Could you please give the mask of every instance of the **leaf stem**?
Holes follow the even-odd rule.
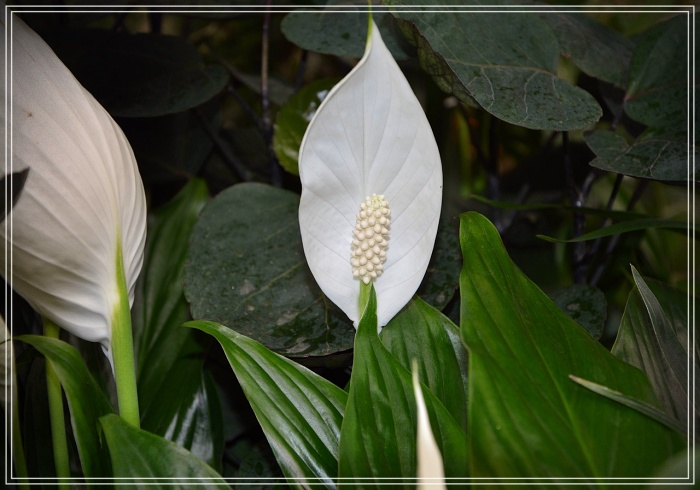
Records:
[[[65,428],[63,400],[60,382],[56,374],[50,361],[46,358],[45,362],[47,389],[52,439],[54,462],[59,488],[66,489],[70,488],[67,480],[70,478],[67,437]],[[43,319],[44,331],[44,335],[49,338],[59,339],[60,328],[49,320],[45,318]]]
[[[358,321],[362,318],[370,298],[370,292],[372,288],[372,283],[366,284],[360,279],[360,292],[358,300]]]
[[[140,421],[134,357],[131,318],[129,300],[124,271],[121,245],[121,241],[119,238],[116,257],[117,282],[119,299],[112,316],[111,335],[111,344],[119,410],[120,414],[125,421],[136,428],[140,428]]]

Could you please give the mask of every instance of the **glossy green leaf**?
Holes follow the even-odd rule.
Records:
[[[549,296],[556,305],[573,320],[584,328],[596,339],[600,339],[604,329],[607,315],[607,302],[604,293],[596,287],[582,284],[574,284],[569,286],[559,288],[549,293]]]
[[[416,438],[417,416],[411,374],[383,345],[377,334],[376,296],[372,287],[368,304],[359,324],[355,342],[354,361],[349,390],[349,396],[341,433],[339,460],[339,477],[363,482],[363,488],[381,488],[381,478],[391,478],[395,488],[414,488],[416,472]],[[467,477],[467,451],[465,434],[433,393],[424,389],[423,393],[434,436],[444,460],[446,477]]]
[[[295,175],[299,175],[298,164],[298,153],[307,127],[318,107],[330,90],[337,82],[337,80],[323,79],[314,82],[306,86],[286,101],[277,114],[274,127],[273,149],[282,167],[290,173]]]
[[[388,351],[408,370],[412,369],[412,361],[417,361],[419,378],[445,407],[464,432],[467,433],[467,376],[468,364],[467,353],[461,341],[458,328],[446,317],[419,298],[414,298],[381,332],[380,338]]]
[[[235,374],[261,426],[290,485],[296,488],[304,488],[306,482],[330,488],[336,487],[333,480],[338,474],[338,445],[347,395],[343,390],[305,368],[271,351],[261,344],[226,327],[212,322],[195,321],[185,324],[190,327],[199,329],[215,337],[221,344]]]
[[[149,220],[143,270],[137,288],[136,300],[133,309],[135,354],[137,361],[137,381],[142,414],[148,412],[154,403],[159,403],[158,390],[178,360],[202,352],[202,348],[195,340],[192,331],[179,328],[181,324],[190,319],[188,306],[185,300],[182,285],[187,250],[191,233],[198,216],[208,199],[207,185],[202,180],[193,179],[167,204],[152,214]]]
[[[172,442],[143,430],[138,429],[128,424],[119,416],[112,414],[99,419],[110,454],[114,477],[122,480],[127,479],[133,485],[148,485],[150,489],[156,486],[163,488],[179,488],[186,489],[195,486],[199,488],[218,488],[227,487],[226,483],[217,472],[183,448]]]
[[[633,266],[632,273],[636,287],[629,296],[618,335],[612,351],[619,358],[643,371],[647,375],[664,410],[669,416],[681,423],[685,430],[688,426],[688,400],[693,387],[689,386],[688,369],[689,356],[688,345],[689,338],[688,319],[686,309],[689,299],[686,294],[656,283],[654,287],[662,292],[664,301],[661,303]],[[693,349],[694,355],[697,363],[698,350]],[[698,417],[697,410],[693,417]]]
[[[535,129],[570,130],[591,127],[602,115],[602,109],[590,94],[557,77],[557,65],[559,57],[559,48],[556,37],[536,13],[520,12],[515,13],[471,12],[444,14],[425,7],[425,2],[393,0],[387,3],[398,8],[393,12],[409,41],[417,47],[421,65],[433,78],[440,88],[468,104],[476,104],[496,117],[513,124]],[[399,8],[411,5],[411,10]]]
[[[469,414],[470,464],[472,476],[498,477],[570,478],[596,479],[614,477],[646,477],[682,445],[680,437],[669,429],[633,410],[598,395],[571,381],[571,374],[605,386],[652,405],[657,403],[650,385],[643,373],[616,358],[564,313],[516,267],[506,253],[496,229],[485,217],[473,212],[461,216],[461,243],[464,262],[460,279],[462,337],[469,350]]]
[[[16,339],[31,345],[44,355],[53,367],[64,391],[69,406],[73,431],[84,475],[88,481],[93,477],[105,477],[111,474],[109,457],[98,429],[100,417],[114,412],[112,407],[87,368],[80,354],[74,347],[60,340],[41,336],[28,336],[15,337]]]
[[[269,348],[284,355],[301,357],[326,355],[351,349],[355,330],[344,314],[324,297],[311,276],[302,250],[298,217],[299,196],[264,184],[237,184],[221,193],[206,206],[194,230],[185,271],[185,290],[194,318],[218,322],[261,342]]]
[[[609,82],[623,89],[627,86],[627,78],[630,62],[632,57],[633,43],[609,27],[596,20],[587,13],[583,12],[548,12],[540,14],[540,18],[551,27],[558,41],[562,55],[570,59],[584,72],[590,76]]]
[[[76,31],[61,31],[46,38],[49,43],[79,80],[112,115],[124,117],[153,117],[182,111],[202,104],[221,91],[228,80],[228,75],[223,67],[217,65],[205,66],[196,48],[180,37],[151,34],[131,34],[108,30],[80,30]]]
[[[367,29],[368,14],[366,9],[367,3],[359,3],[356,13],[352,11],[355,7],[349,3],[337,1],[330,1],[328,10],[312,12],[292,12],[285,17],[281,24],[281,29],[286,38],[301,48],[321,53],[359,58],[363,55],[365,49]],[[372,14],[388,47],[395,59],[399,60],[408,58],[407,46],[396,26],[392,16],[384,12],[376,11]],[[335,7],[342,7],[343,12],[338,12]]]
[[[589,163],[594,167],[604,170],[632,176],[664,181],[685,181],[691,178],[692,169],[689,165],[688,145],[683,136],[679,137],[662,132],[648,130],[630,144],[621,136],[606,130],[597,130],[585,134],[585,141],[597,157]]]
[[[587,241],[602,237],[612,236],[630,232],[659,228],[673,230],[688,230],[688,223],[675,220],[658,218],[647,218],[645,219],[637,219],[615,223],[600,229],[579,236],[571,239],[559,239],[543,235],[536,235],[540,238],[546,241],[556,243],[571,243]]]

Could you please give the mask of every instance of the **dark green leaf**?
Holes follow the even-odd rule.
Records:
[[[372,287],[368,304],[359,324],[355,342],[354,361],[349,390],[349,396],[341,433],[339,464],[339,478],[363,479],[363,488],[381,488],[381,478],[390,478],[395,484],[393,488],[414,488],[416,472],[416,404],[410,372],[384,347],[377,334],[376,296]],[[432,392],[424,389],[423,393],[433,432],[444,460],[446,477],[467,477],[467,464],[466,436],[459,426]],[[452,345],[446,345],[448,349],[453,350]]]
[[[178,488],[187,489],[196,486],[200,488],[218,488],[227,487],[226,483],[217,472],[183,448],[172,442],[150,433],[131,426],[118,416],[113,414],[99,419],[110,453],[115,478],[124,479],[135,485],[159,486],[161,488]]]
[[[497,477],[572,478],[639,477],[650,476],[663,461],[682,446],[681,438],[672,431],[636,411],[597,395],[569,380],[571,374],[603,385],[646,403],[656,404],[650,384],[640,371],[618,360],[581,327],[568,317],[532,282],[510,260],[495,228],[487,219],[475,212],[462,215],[461,242],[464,263],[460,280],[462,337],[469,350],[470,371],[469,430],[471,476]]]
[[[274,129],[273,149],[282,167],[290,173],[295,175],[299,175],[298,164],[298,152],[307,127],[320,104],[333,86],[337,83],[337,80],[324,79],[316,81],[306,86],[287,100],[278,112],[275,120]]]
[[[468,364],[467,353],[460,339],[459,330],[447,317],[418,298],[414,299],[398,313],[381,332],[381,339],[386,348],[401,364],[406,370],[412,370],[412,360],[418,361],[418,371],[420,379],[446,408],[465,433],[467,432],[467,374]]]
[[[398,8],[393,12],[409,41],[417,47],[421,65],[434,79],[440,88],[468,104],[476,103],[495,117],[516,125],[536,129],[569,130],[586,128],[596,123],[602,114],[601,108],[590,94],[556,76],[559,56],[559,46],[550,28],[534,13],[521,12],[509,13],[470,12],[445,14],[414,5],[409,1],[390,1],[389,4],[399,7],[409,5],[413,7],[410,11]]]
[[[459,240],[457,231],[453,224],[444,218],[440,220],[433,253],[424,278],[416,294],[427,303],[439,310],[443,309],[452,299],[458,287],[459,279],[459,270],[455,265],[460,263],[461,258],[459,252]],[[410,370],[410,365],[405,366]]]
[[[595,20],[584,12],[547,12],[539,15],[552,29],[559,43],[562,55],[571,59],[582,71],[591,76],[611,83],[624,89],[627,85],[627,75],[632,55],[633,43],[609,27]]]
[[[133,35],[122,32],[102,30],[82,30],[78,31],[63,31],[48,37],[47,41],[81,82],[113,116],[132,117],[152,117],[178,112],[201,105],[222,90],[229,78],[224,67],[214,65],[205,67],[196,48],[180,37],[150,34]]]
[[[689,88],[688,80],[693,78],[688,72],[688,50],[689,46],[688,15],[680,14],[648,31],[636,46],[632,60],[624,106],[625,111],[629,117],[647,126],[660,128],[665,127],[686,127],[688,120]]]
[[[302,248],[298,219],[298,194],[259,184],[238,184],[221,193],[206,206],[194,230],[185,273],[185,291],[195,319],[216,321],[257,340],[276,352],[295,357],[321,356],[351,349],[355,330],[345,315],[322,295],[308,268]]]
[[[50,417],[47,396],[45,361],[43,357],[37,356],[31,363],[26,381],[24,393],[24,410],[22,414],[25,420],[32,422],[23,424],[21,428],[28,471],[31,477],[56,477],[52,445],[47,439],[47,434],[51,433]],[[19,358],[16,366],[21,367]]]
[[[65,393],[70,411],[73,430],[84,474],[88,481],[93,477],[106,477],[111,475],[109,457],[101,439],[98,420],[104,415],[113,413],[112,407],[87,368],[80,354],[75,348],[60,340],[41,336],[21,336],[15,339],[32,345],[44,355],[53,367]]]
[[[686,309],[689,299],[687,295],[656,283],[655,287],[661,291],[665,300],[662,304],[633,266],[632,273],[637,288],[630,293],[616,341],[612,351],[619,358],[643,371],[649,378],[664,411],[671,417],[681,423],[685,430],[688,425],[688,401],[691,387],[688,386],[688,343],[689,335]],[[698,350],[693,349],[695,357]]]
[[[582,284],[575,284],[560,288],[550,293],[549,296],[559,308],[571,318],[586,329],[595,339],[600,339],[604,329],[607,315],[607,304],[605,296],[601,290],[595,287]]]
[[[26,168],[20,171],[9,174],[1,177],[0,186],[5,197],[3,201],[5,204],[5,209],[0,222],[8,215],[18,200],[22,191],[30,169]],[[9,181],[7,180],[9,176]]]
[[[305,368],[269,350],[261,344],[226,327],[212,322],[196,321],[185,324],[211,334],[220,342],[235,374],[262,427],[280,465],[288,478],[307,479],[311,482],[330,488],[336,487],[332,479],[337,476],[339,436],[347,395],[343,390]],[[289,485],[303,489],[303,481],[289,480]]]
[[[691,168],[689,164],[688,144],[685,139],[652,130],[648,130],[636,140],[630,144],[621,136],[606,130],[597,130],[585,134],[585,141],[596,155],[595,159],[590,162],[592,166],[605,170],[632,176],[664,181],[685,181],[691,178]]]
[[[571,239],[559,239],[543,235],[536,235],[540,238],[546,241],[556,243],[571,243],[587,241],[602,237],[612,236],[630,232],[658,228],[674,230],[684,230],[688,231],[688,224],[684,222],[669,219],[653,218],[647,218],[645,219],[637,219],[615,223],[600,229],[579,236]]]
[[[359,3],[358,12],[351,12],[356,7],[345,2],[331,1],[328,10],[313,12],[293,12],[287,15],[282,22],[281,27],[283,33],[289,41],[304,49],[321,53],[359,58],[364,54],[366,44],[369,16],[366,10],[366,4]],[[400,60],[408,58],[405,42],[396,28],[393,18],[385,12],[374,11],[372,15],[381,32],[382,38],[395,59]],[[331,6],[338,6],[342,7],[343,12],[339,12]]]

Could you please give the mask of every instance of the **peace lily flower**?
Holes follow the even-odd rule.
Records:
[[[8,54],[8,76],[1,82],[8,101],[9,123],[2,114],[1,124],[9,142],[8,160],[2,162],[3,175],[30,168],[22,193],[0,232],[3,250],[0,260],[3,273],[15,290],[43,317],[83,339],[100,343],[111,361],[115,318],[127,316],[133,297],[135,283],[142,264],[145,238],[146,210],[145,195],[132,150],[120,128],[94,98],[84,89],[43,40],[12,13],[7,19],[9,45],[5,46],[5,32],[1,43]],[[7,28],[3,8],[2,29]]]
[[[379,327],[384,326],[411,298],[419,286],[427,268],[435,241],[442,199],[442,173],[439,152],[429,123],[409,84],[383,42],[377,26],[371,21],[364,56],[349,74],[333,88],[320,106],[308,127],[300,148],[299,167],[302,189],[299,216],[303,247],[311,271],[325,295],[343,310],[357,327],[359,312],[360,284],[373,282],[377,297]]]
[[[414,393],[417,407],[417,490],[446,488],[445,481],[442,457],[433,435],[418,376],[417,364],[414,359],[413,365],[412,376]]]

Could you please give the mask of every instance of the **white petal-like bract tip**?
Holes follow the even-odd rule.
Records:
[[[421,387],[418,376],[417,365],[414,359],[412,372],[413,386],[416,401],[417,411],[417,490],[446,488],[445,483],[443,460],[439,449],[433,435]]]

